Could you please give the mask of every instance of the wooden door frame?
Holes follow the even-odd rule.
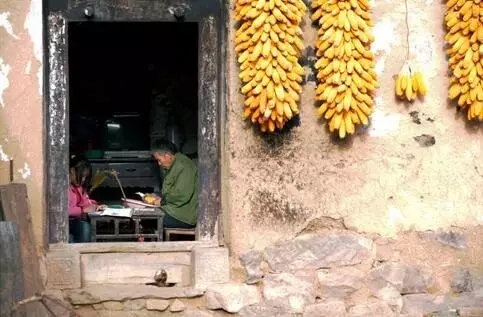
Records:
[[[225,94],[223,93],[225,84],[223,77],[226,46],[225,36],[224,7],[223,1],[215,0],[44,0],[44,120],[46,220],[45,241],[51,244],[68,242],[68,222],[67,205],[69,136],[68,89],[68,60],[67,47],[69,22],[92,21],[114,22],[118,21],[149,22],[175,22],[180,23],[173,13],[178,9],[185,10],[184,22],[197,22],[199,26],[199,80],[198,95],[199,105],[198,144],[200,196],[200,215],[198,223],[197,240],[210,241],[217,238],[222,241],[221,221],[221,152],[220,123],[223,119]],[[92,16],[85,15],[86,9]]]

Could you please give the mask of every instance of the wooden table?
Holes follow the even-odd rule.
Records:
[[[131,218],[108,216],[104,216],[96,214],[89,215],[91,230],[91,242],[96,242],[100,239],[114,240],[136,238],[153,238],[159,241],[163,241],[163,223],[164,213],[158,208],[144,208],[140,209],[134,209],[133,214]],[[140,229],[140,222],[143,220],[150,220],[148,219],[156,220],[157,225],[155,233],[143,233]],[[97,223],[114,221],[114,232],[111,234],[97,234]],[[122,234],[119,231],[119,225],[122,223],[129,223],[130,221],[134,221],[134,233]]]

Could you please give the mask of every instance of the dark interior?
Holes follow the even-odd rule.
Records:
[[[180,127],[180,134],[197,131],[198,28],[196,23],[88,22],[68,23],[69,74],[70,152],[80,153],[90,149],[102,149],[106,147],[102,122],[117,113],[140,115],[135,121],[136,129],[129,129],[137,138],[127,144],[129,148],[118,149],[149,150],[149,118],[154,100],[164,105],[169,117],[173,118]]]
[[[155,139],[164,137],[176,144],[181,152],[196,160],[197,155],[198,104],[198,23],[138,22],[70,22],[68,28],[69,142],[70,154],[84,154],[91,162],[93,171],[115,168],[118,172],[127,198],[139,199],[135,192],[155,192],[160,189],[162,181],[159,175],[159,169],[150,156],[149,150]],[[91,193],[91,197],[103,203],[119,204],[122,195],[116,180],[110,179]]]

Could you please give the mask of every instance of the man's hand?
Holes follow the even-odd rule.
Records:
[[[106,209],[107,207],[107,205],[102,204],[104,205],[99,205],[97,206],[96,211],[102,211]]]

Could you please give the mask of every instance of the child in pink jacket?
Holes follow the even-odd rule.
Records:
[[[69,175],[70,185],[68,191],[68,203],[69,225],[69,242],[90,242],[90,225],[87,219],[87,213],[95,211],[98,208],[97,203],[89,198],[87,190],[92,173],[90,164],[86,159],[80,156],[73,156],[70,161],[70,166]]]
[[[86,190],[81,186],[76,186],[71,184],[69,187],[69,197],[68,195],[69,203],[69,207],[68,211],[70,217],[82,217],[83,213],[90,212],[95,210],[96,202],[90,199],[88,195]]]

